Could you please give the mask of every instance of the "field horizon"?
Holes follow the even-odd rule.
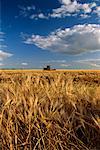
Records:
[[[21,72],[26,71],[39,71],[48,72],[52,72],[57,71],[55,72],[59,71],[68,72],[72,71],[75,72],[73,71],[77,72],[79,71],[79,72],[83,71],[83,72],[87,71],[85,72],[100,72],[100,69],[62,69],[50,70],[36,69],[0,69],[0,72],[7,71],[23,71]]]

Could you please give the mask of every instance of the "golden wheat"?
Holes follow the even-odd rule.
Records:
[[[78,71],[73,72],[57,71],[34,71],[36,72],[28,71],[2,71],[0,74],[0,149],[5,150],[99,150],[100,148],[100,72],[87,72],[83,71],[77,72]]]

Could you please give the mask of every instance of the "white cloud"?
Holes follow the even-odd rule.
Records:
[[[94,9],[94,14],[95,12],[98,16],[99,17],[100,17],[100,6],[97,6],[95,10]],[[99,19],[100,19],[100,18],[99,18]]]
[[[87,14],[80,14],[80,17],[83,18],[90,18],[91,16]]]
[[[5,33],[1,31],[0,34],[0,61],[1,61],[7,58],[12,56],[13,54],[7,52],[6,53],[4,49],[7,48],[7,45],[3,44],[4,43],[1,43],[5,41],[4,37]]]
[[[72,65],[69,64],[60,64],[61,67],[68,67]]]
[[[38,16],[38,18],[43,18],[41,19],[46,18],[48,18],[42,13],[41,12]]]
[[[40,48],[45,50],[49,50],[55,52],[59,52],[74,55],[79,54],[84,52],[100,50],[100,25],[92,24],[87,24],[82,25],[76,25],[71,28],[67,28],[63,30],[61,29],[59,29],[47,36],[34,35],[34,34],[30,37],[25,40],[24,43],[29,44],[33,44]]]
[[[82,6],[82,10],[83,9],[85,13],[90,13],[92,11],[90,6],[88,5],[90,4],[83,4]]]
[[[59,2],[65,5],[67,5],[71,3],[71,0],[59,0]]]
[[[42,61],[42,63],[46,63],[57,64],[62,63],[66,63],[66,60],[50,60],[46,61]]]
[[[3,38],[5,34],[5,33],[0,31],[0,41],[1,41],[5,40]]]
[[[0,35],[4,35],[5,33],[0,31]]]
[[[25,62],[24,62],[22,63],[21,64],[21,65],[26,66],[29,64]]]
[[[36,18],[36,15],[32,14],[30,17],[30,19],[32,19]]]
[[[79,3],[75,0],[72,2],[69,0],[61,0],[62,5],[60,5],[62,6],[56,9],[53,9],[52,13],[49,15],[50,17],[57,18],[58,17],[59,18],[63,17],[68,16],[69,12],[71,14],[75,13],[74,14],[80,13],[81,14],[87,14],[87,15],[92,12],[92,10],[95,6],[96,8],[96,3],[95,2],[91,3],[85,3],[83,4]]]
[[[3,66],[5,64],[1,63],[0,62],[0,66]]]
[[[47,62],[56,63],[65,63],[67,61],[65,60],[51,60]]]
[[[50,17],[57,18],[65,17],[66,16],[70,13],[70,14],[73,13],[77,12],[80,6],[80,4],[77,4],[76,0],[75,2],[67,4],[68,5],[60,5],[62,6],[56,9],[53,9],[52,13],[49,15]]]
[[[83,61],[87,62],[88,61],[93,62],[97,61],[95,62],[100,62],[100,59],[99,58],[95,59],[97,58],[93,59],[91,59],[93,58],[89,59],[77,60],[77,62],[83,62]]]
[[[35,6],[33,4],[32,6],[28,6],[26,7],[22,6],[18,6],[20,10],[20,15],[25,16],[23,17],[27,17],[30,13],[31,11],[32,13],[35,9]]]
[[[2,45],[4,44],[0,45],[0,49],[3,48],[7,48],[7,45]],[[3,41],[4,40],[0,41],[3,42]]]
[[[0,51],[0,61],[1,61],[7,58],[12,56],[12,54],[7,52],[5,52],[1,50]]]
[[[85,59],[81,60],[78,60],[74,63],[77,63],[81,65],[84,64],[88,66],[99,68],[100,68],[100,59]]]
[[[78,14],[86,14],[88,15],[92,13],[93,9],[96,9],[97,5],[96,2],[86,3],[80,3],[76,1],[78,0],[58,0],[61,5],[60,6],[60,7],[53,9],[52,9],[51,13],[46,14],[46,15],[43,13],[42,12],[40,13],[34,14],[36,13],[31,10],[35,10],[35,7],[31,8],[31,6],[25,7],[27,8],[23,7],[20,7],[20,15],[23,15],[25,17],[29,16],[30,19],[40,19],[38,18],[42,19],[55,18],[60,18],[68,16],[76,16]],[[84,18],[86,18],[85,16]],[[81,18],[81,15],[80,16]]]
[[[100,69],[100,65],[94,63],[90,63],[90,66],[95,67],[99,67]]]
[[[0,42],[3,42],[5,40],[1,38],[0,37]]]
[[[35,15],[36,14],[32,14],[30,17],[30,19],[39,19],[37,18],[43,19],[47,19],[49,18],[42,13],[39,14]]]

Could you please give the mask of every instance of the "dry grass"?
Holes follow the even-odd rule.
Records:
[[[90,72],[80,71],[81,72],[74,71],[70,72],[60,71],[53,71],[48,72],[36,71],[35,72],[29,71],[12,71],[1,71],[0,76],[0,149],[5,150],[100,150],[100,72]]]

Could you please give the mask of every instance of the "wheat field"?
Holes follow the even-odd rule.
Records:
[[[18,71],[0,71],[0,149],[3,150],[100,150],[100,71],[31,71],[24,70],[22,71]]]

